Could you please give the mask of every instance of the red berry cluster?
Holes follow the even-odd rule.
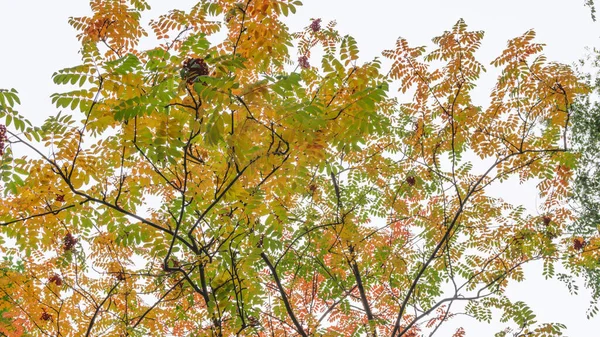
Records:
[[[56,284],[54,285],[61,286],[62,284],[62,278],[57,274],[55,274],[49,278],[49,282],[52,283]]]
[[[181,72],[182,79],[183,77],[189,85],[195,82],[199,76],[204,76],[209,75],[209,70],[208,66],[202,58],[189,58],[184,61],[183,68]]]
[[[7,141],[6,130],[6,126],[1,124],[0,125],[0,155],[1,157],[4,153],[5,143]]]
[[[66,251],[72,250],[78,241],[71,233],[69,233],[64,237],[63,242],[63,249]]]
[[[307,56],[303,56],[305,55],[298,57],[298,61],[301,68],[306,69],[310,68],[310,65]]]
[[[57,195],[55,200],[58,202],[64,202],[64,195]]]
[[[314,33],[320,31],[321,27],[320,25],[322,20],[319,18],[320,19],[316,19],[311,23],[310,27]]]
[[[578,251],[583,249],[585,247],[586,243],[584,239],[580,238],[575,238],[573,241],[573,248]]]

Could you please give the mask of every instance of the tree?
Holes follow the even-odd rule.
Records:
[[[386,72],[378,59],[360,64],[357,42],[316,18],[301,32],[291,34],[280,18],[295,13],[299,0],[201,1],[189,11],[174,10],[149,23],[152,33],[163,42],[148,50],[138,50],[139,39],[148,34],[140,24],[141,12],[149,7],[145,1],[92,0],[93,16],[70,19],[81,43],[82,64],[55,72],[54,83],[78,88],[51,96],[57,107],[67,110],[35,127],[15,110],[20,101],[15,90],[0,91],[1,116],[6,124],[2,170],[5,200],[0,206],[1,238],[11,243],[0,248],[8,258],[2,265],[0,331],[17,336],[22,326],[34,335],[279,336],[415,336],[432,332],[462,311],[479,320],[490,321],[495,311],[508,326],[498,336],[512,333],[539,336],[560,335],[561,323],[539,323],[527,304],[504,296],[508,282],[523,280],[523,264],[543,259],[545,276],[553,277],[555,263],[564,257],[597,254],[574,245],[565,230],[574,218],[566,202],[577,157],[567,148],[572,101],[587,90],[568,66],[547,62],[532,30],[512,40],[492,65],[502,71],[487,108],[473,105],[470,95],[484,66],[474,58],[484,33],[468,30],[463,20],[433,40],[435,48],[431,53],[400,38],[395,47],[382,53],[392,65]],[[524,182],[538,179],[543,215],[528,215],[523,208],[488,193],[491,186],[514,176]],[[389,92],[392,86],[413,98],[403,104]],[[225,35],[218,45],[208,42],[220,31]],[[18,157],[16,148],[31,155]],[[464,336],[462,327],[454,335]]]

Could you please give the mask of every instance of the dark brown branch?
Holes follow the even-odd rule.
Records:
[[[35,152],[54,168],[54,170],[68,186],[73,193],[86,199],[100,204],[117,211],[123,214],[131,217],[151,227],[170,235],[174,235],[173,231],[167,228],[165,228],[148,220],[117,205],[112,204],[104,200],[96,198],[76,189],[73,185],[70,179],[57,163],[49,158],[31,144],[25,141],[15,134],[9,131],[8,132],[13,137],[17,139]],[[185,245],[193,251],[196,252],[195,248],[181,236],[176,237]]]
[[[279,277],[275,268],[271,262],[266,254],[263,252],[260,254],[263,260],[267,265],[274,279],[285,306],[287,314],[291,319],[297,331],[300,335],[304,337],[308,337],[308,336],[300,324],[294,313],[292,308],[290,304],[286,293],[283,287]]]
[[[51,214],[56,215],[62,211],[75,207],[75,205],[70,205],[57,209],[48,211],[43,213],[35,214],[6,222],[0,223],[0,226],[7,226],[11,224],[16,223],[38,217],[43,217],[43,216]],[[81,202],[79,203],[82,204],[89,201],[89,199],[87,199]]]
[[[479,178],[471,187],[463,199],[451,222],[448,226],[442,238],[419,270],[412,283],[402,303],[392,332],[391,337],[395,337],[399,331],[402,318],[409,300],[412,296],[421,278],[426,270],[436,257],[441,249],[449,239],[453,230],[458,225],[458,220],[462,214],[465,205],[483,182],[484,178],[488,176],[493,169],[503,162],[506,161],[514,156],[528,152],[546,152],[563,151],[561,148],[556,150],[531,150],[518,153],[512,153],[501,159],[496,160]]]
[[[77,158],[81,151],[81,145],[83,141],[83,136],[91,115],[93,109],[98,102],[99,97],[101,91],[103,87],[103,83],[104,79],[100,75],[98,89],[92,102],[89,108],[84,124],[78,133],[79,133],[78,146],[76,152],[72,161],[70,170],[67,172],[65,168],[65,173],[67,173],[67,177],[70,179],[74,171]]]
[[[321,316],[318,321],[319,324],[323,321],[332,310],[347,297],[351,294],[351,293],[356,287],[356,285],[355,285],[340,298],[327,308],[327,309]]]
[[[193,233],[197,226],[213,207],[215,207],[218,203],[228,191],[237,181],[244,173],[258,158],[255,158],[249,162],[246,166],[239,171],[239,172],[225,188],[215,199],[205,210],[200,216],[199,219],[194,226],[190,229],[188,233],[188,237],[193,238]]]
[[[91,331],[95,323],[95,321],[100,310],[106,301],[112,296],[112,292],[116,289],[120,282],[116,282],[113,286],[109,291],[106,296],[101,303],[97,306],[95,311],[89,324],[85,335],[86,337],[90,336]]]
[[[184,278],[182,278],[176,283],[166,292],[149,308],[143,313],[137,321],[132,328],[135,329],[150,312],[165,299],[167,295],[185,280],[185,276]]]
[[[360,299],[367,316],[369,323],[374,323],[374,317],[371,310],[367,297],[358,265],[355,261],[351,261],[351,268],[357,283],[358,291],[359,289]],[[376,336],[376,331],[373,325],[370,325],[373,335]]]
[[[341,195],[339,185],[334,173],[332,171],[330,174],[334,187],[337,200],[337,212],[336,216],[338,217],[338,222],[339,220],[339,215],[340,211],[342,208]]]
[[[232,55],[235,56],[241,37],[243,33],[246,29],[244,26],[245,21],[246,17],[246,11],[248,8],[252,0],[248,0],[246,4],[245,9],[242,9],[240,5],[240,7],[238,7],[242,12],[242,19],[240,25],[240,29],[236,42],[235,42],[233,50]]]

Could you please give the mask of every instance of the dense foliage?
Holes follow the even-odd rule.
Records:
[[[573,112],[572,124],[573,130],[571,137],[572,146],[578,154],[580,164],[574,174],[572,202],[577,219],[568,227],[573,235],[574,245],[594,243],[593,247],[587,249],[592,250],[597,249],[597,242],[600,232],[600,103],[598,99],[600,92],[600,55],[597,50],[581,61],[578,69],[581,78],[585,81],[592,90],[590,95],[580,96],[572,106]],[[596,255],[589,255],[582,258],[568,259],[565,264],[572,274],[583,277],[587,286],[592,290],[592,303],[589,314],[594,316],[598,311],[598,302],[600,298],[600,261]]]
[[[434,50],[412,46],[404,39],[382,54],[392,66],[384,70],[381,61],[360,62],[357,42],[319,19],[311,20],[303,31],[291,33],[281,19],[295,12],[299,0],[202,1],[188,11],[174,10],[152,21],[148,30],[160,41],[152,49],[138,50],[139,40],[149,33],[140,23],[141,13],[149,7],[144,0],[91,0],[93,16],[70,19],[81,43],[82,63],[54,73],[54,83],[71,88],[52,96],[52,100],[63,112],[35,127],[17,111],[19,100],[16,90],[0,91],[0,115],[8,128],[3,132],[2,187],[5,197],[0,206],[0,252],[5,256],[0,273],[0,331],[6,335],[109,336],[418,336],[435,332],[459,310],[481,321],[492,321],[492,313],[508,326],[498,336],[514,333],[535,336],[558,336],[564,325],[537,321],[528,304],[505,297],[507,283],[523,280],[523,264],[543,259],[545,277],[555,277],[554,264],[598,260],[597,241],[573,238],[567,227],[575,220],[567,203],[577,156],[569,148],[572,102],[587,89],[568,66],[546,61],[532,30],[512,40],[492,65],[502,70],[487,107],[473,105],[471,94],[484,67],[475,57],[484,32],[470,31],[462,20],[434,40]],[[489,192],[492,188],[512,177],[536,183],[541,202],[539,214],[530,214],[522,207]],[[396,98],[391,86],[412,97],[407,103]],[[460,327],[453,336],[463,336],[466,330]]]

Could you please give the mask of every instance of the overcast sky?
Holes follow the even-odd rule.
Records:
[[[485,30],[485,35],[478,59],[486,64],[499,55],[509,39],[517,36],[532,28],[537,32],[537,41],[547,44],[544,53],[550,61],[573,63],[586,54],[586,47],[600,47],[600,24],[592,22],[588,8],[583,6],[584,0],[411,0],[302,0],[306,4],[299,9],[296,15],[287,21],[293,32],[310,23],[309,18],[321,18],[326,22],[336,19],[340,33],[353,35],[357,39],[362,59],[367,60],[380,55],[382,50],[391,49],[400,35],[414,45],[431,45],[431,38],[451,28],[458,19],[463,18],[472,30]],[[74,31],[67,23],[68,16],[82,16],[90,12],[87,0],[30,1],[0,0],[0,88],[16,88],[20,93],[22,103],[21,112],[39,125],[45,117],[57,112],[50,103],[49,94],[62,90],[52,84],[51,76],[54,71],[79,64],[78,45]],[[568,325],[567,335],[573,337],[597,335],[600,319],[586,320],[585,313],[588,303],[587,292],[582,290],[580,296],[570,296],[565,286],[557,281],[547,281],[533,275],[541,273],[541,265],[528,266],[528,281],[510,286],[508,293],[515,300],[523,300],[530,304],[538,315],[538,322],[562,322]],[[469,336],[492,336],[498,329],[491,329],[484,324],[472,321],[454,320],[440,336],[449,335],[450,328],[462,324],[468,327]],[[145,16],[146,20],[173,8],[187,9],[195,2],[188,0],[156,1],[149,0],[154,9]],[[489,65],[488,72],[480,83],[475,100],[484,104],[497,75]],[[530,190],[517,193],[511,188],[511,194],[529,197],[518,201],[531,208],[536,204],[535,191]],[[522,189],[531,188],[515,186]]]

